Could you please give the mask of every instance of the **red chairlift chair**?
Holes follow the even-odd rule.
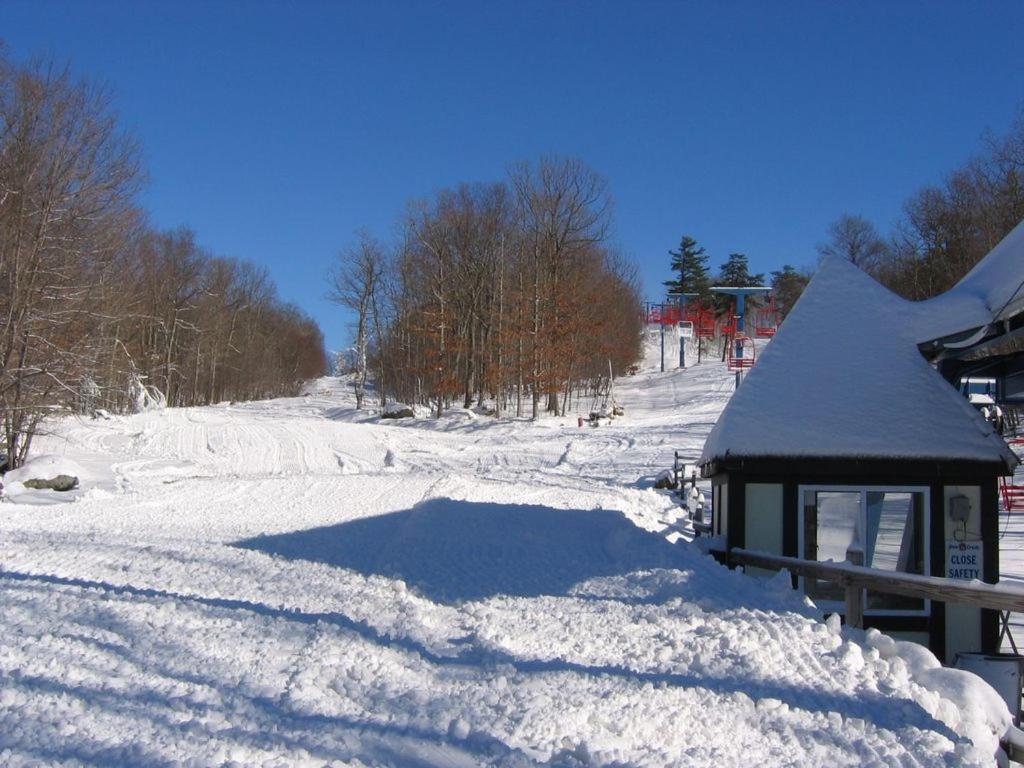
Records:
[[[712,312],[699,306],[695,305],[687,308],[685,316],[685,320],[692,323],[696,337],[703,339],[710,339],[714,338],[716,329],[715,319]]]
[[[756,344],[753,338],[740,334],[731,341],[729,345],[728,370],[733,372],[750,370],[756,361]],[[737,353],[742,352],[742,357]]]
[[[1012,479],[1008,482],[1006,477],[1000,478],[1000,490],[1003,500],[1004,510],[1010,512],[1024,510],[1024,485],[1013,484]]]
[[[776,334],[779,323],[779,313],[776,306],[774,294],[770,295],[768,305],[757,313],[755,325],[755,336],[758,338],[771,338]]]
[[[662,314],[663,324],[668,325],[677,325],[681,319],[681,312],[678,306],[668,305],[664,307]]]
[[[1002,497],[1004,510],[1010,512],[1024,510],[1024,485],[1013,483],[1014,478],[1000,477],[1000,493]],[[1024,438],[1017,437],[1006,440],[1008,444],[1013,451],[1019,455],[1024,447]]]

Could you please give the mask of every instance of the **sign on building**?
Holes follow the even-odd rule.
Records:
[[[954,579],[970,580],[974,579],[981,580],[983,571],[983,553],[981,541],[963,541],[947,540],[946,577]]]

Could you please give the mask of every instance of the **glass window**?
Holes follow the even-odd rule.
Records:
[[[928,573],[925,523],[926,491],[909,489],[804,489],[802,496],[802,546],[804,559],[822,561],[849,562],[887,571],[920,574]],[[922,612],[928,607],[923,599],[867,592],[865,607],[870,611]],[[804,582],[805,593],[817,602],[844,602],[844,589],[829,582],[808,578]]]
[[[891,492],[873,491],[865,493],[867,536],[865,564],[878,569],[904,573],[925,574],[924,548],[924,494],[920,492]],[[878,593],[868,591],[866,605],[867,609],[922,610],[924,605],[923,599]]]
[[[804,558],[810,560],[842,562],[848,560],[854,561],[857,552],[862,551],[860,528],[860,492],[806,491],[805,496],[804,522],[805,526],[804,545]],[[805,591],[813,600],[844,600],[844,590],[833,583],[808,578],[805,582]]]

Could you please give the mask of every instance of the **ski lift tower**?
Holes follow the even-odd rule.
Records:
[[[745,300],[747,296],[763,295],[770,292],[771,288],[767,286],[749,286],[745,287],[720,286],[710,288],[714,292],[734,296],[736,301],[736,331],[733,341],[736,358],[742,359],[744,354],[744,345],[742,341],[745,335]],[[735,384],[738,389],[742,379],[742,370],[737,370]]]
[[[686,364],[685,359],[686,342],[688,337],[684,335],[685,311],[685,306],[687,301],[700,295],[696,293],[676,292],[668,291],[668,297],[677,299],[679,316],[677,323],[677,328],[679,335],[679,367],[684,369]],[[691,323],[690,330],[691,338],[694,330]]]

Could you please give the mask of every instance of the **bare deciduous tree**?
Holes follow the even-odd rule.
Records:
[[[360,232],[357,245],[339,253],[337,262],[329,275],[329,299],[353,311],[356,317],[356,366],[354,382],[357,409],[363,408],[368,369],[368,350],[371,334],[379,330],[379,309],[381,288],[386,262],[386,257],[383,247],[366,232]]]
[[[1004,137],[988,136],[980,154],[950,174],[941,185],[925,187],[910,198],[904,206],[904,216],[895,228],[883,257],[868,264],[868,270],[895,292],[914,300],[926,299],[948,290],[1024,218],[1024,112]]]
[[[588,248],[604,241],[610,221],[611,200],[605,179],[576,159],[546,157],[534,168],[524,163],[515,167],[510,174],[526,246],[531,259],[530,280],[532,291],[530,342],[532,353],[531,382],[533,418],[538,418],[541,393],[548,394],[548,410],[557,410],[558,382],[566,376],[544,365],[545,359],[555,362],[558,358],[550,354],[551,346],[558,343],[559,315],[566,303],[575,299],[563,284],[565,275],[571,271]]]
[[[523,164],[511,170],[510,183],[463,185],[411,205],[404,219],[403,239],[385,275],[387,290],[379,291],[382,322],[376,334],[376,369],[386,376],[386,391],[397,400],[429,404],[439,416],[448,405],[485,405],[496,415],[510,410],[521,416],[524,396],[532,396],[535,417],[543,405],[550,413],[567,412],[573,397],[606,385],[609,365],[621,373],[637,359],[640,337],[640,299],[634,271],[627,261],[609,253],[602,244],[609,224],[610,204],[605,181],[577,161],[547,158],[533,168]],[[358,317],[358,301],[350,303]]]
[[[146,227],[134,200],[142,176],[135,142],[120,130],[105,93],[47,63],[15,65],[0,52],[0,417],[4,421],[0,449],[13,467],[25,460],[35,433],[45,415],[69,408],[86,412],[99,408],[130,410],[140,399],[182,405],[294,393],[302,380],[325,372],[322,334],[307,316],[278,300],[266,273],[247,263],[215,258],[198,247],[188,229],[159,234]]]
[[[105,95],[83,82],[74,82],[69,72],[42,62],[19,68],[4,60],[0,65],[0,314],[4,322],[0,343],[0,405],[3,409],[5,445],[12,467],[23,462],[40,419],[57,398],[75,397],[97,352],[91,343],[102,320],[102,308],[95,305],[109,263],[123,245],[125,233],[134,216],[132,200],[139,174],[136,145],[119,131]]]
[[[870,271],[876,267],[886,255],[888,248],[886,241],[881,237],[872,223],[860,215],[844,214],[828,227],[829,241],[818,245],[817,249],[820,256],[837,256],[845,259],[862,269]]]

